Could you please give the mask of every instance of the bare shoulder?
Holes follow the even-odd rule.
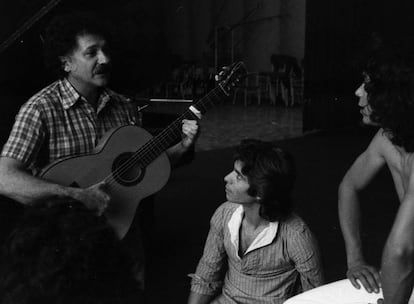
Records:
[[[389,149],[393,146],[385,131],[381,128],[380,128],[375,135],[371,141],[368,147],[367,152],[382,155],[386,154]]]
[[[413,153],[409,153],[405,151],[402,147],[397,146],[392,143],[387,134],[383,129],[380,129],[374,137],[368,149],[369,153],[372,153],[380,156],[384,158],[388,165],[393,166],[398,166],[399,163],[404,162],[407,168],[408,162],[412,164]]]
[[[386,132],[381,128],[377,132],[371,141],[368,147],[363,154],[366,161],[383,162],[385,161],[389,165],[394,162],[399,158],[399,154],[397,148],[393,145]]]

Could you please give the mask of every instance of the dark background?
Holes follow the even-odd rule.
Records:
[[[111,25],[117,41],[112,87],[124,93],[137,93],[165,80],[169,77],[172,68],[181,62],[191,60],[173,52],[174,46],[170,43],[180,44],[179,38],[174,42],[169,41],[166,27],[171,25],[165,21],[185,7],[190,15],[187,26],[189,31],[193,30],[191,22],[197,19],[196,11],[190,1],[145,0],[141,1],[122,0],[116,1],[98,0],[57,0],[58,4],[26,31],[4,51],[0,55],[0,92],[2,108],[7,110],[2,113],[2,123],[6,128],[14,114],[25,99],[53,80],[44,68],[42,57],[42,47],[41,36],[47,23],[56,14],[70,10],[90,10],[102,14]],[[414,2],[407,0],[353,0],[341,1],[320,0],[306,2],[306,33],[304,65],[305,71],[305,93],[307,101],[304,111],[304,130],[335,128],[355,123],[359,119],[353,96],[354,91],[360,81],[360,73],[358,62],[372,37],[376,35],[390,44],[395,44],[409,53],[413,48],[414,20],[411,15],[414,8]],[[4,41],[24,23],[46,5],[50,1],[42,0],[1,1],[0,42]],[[244,2],[245,15],[252,11],[250,7],[263,5],[263,1]],[[212,53],[214,49],[206,49],[205,59],[209,65],[214,65]],[[212,10],[216,11],[225,5],[225,1],[211,1]],[[268,35],[268,31],[260,31],[254,35]],[[211,31],[205,40],[211,44]],[[191,33],[196,38],[198,33]],[[285,0],[279,0],[284,5]]]
[[[292,151],[300,168],[295,195],[298,213],[307,221],[320,243],[328,281],[343,278],[345,273],[345,253],[337,219],[336,196],[337,187],[346,170],[355,158],[368,144],[373,132],[355,127],[360,119],[353,94],[361,80],[358,62],[374,33],[395,44],[408,53],[412,49],[414,33],[414,1],[406,0],[337,0],[307,1],[306,17],[305,66],[305,93],[307,100],[304,106],[304,130],[323,129],[320,133],[279,143]],[[166,9],[166,1],[151,1],[63,0],[0,55],[0,142],[4,142],[19,107],[29,96],[52,81],[42,62],[40,36],[50,18],[59,13],[73,9],[89,9],[100,12],[112,23],[120,41],[115,60],[117,67],[114,72],[113,87],[119,91],[129,93],[138,92],[165,79],[178,59],[172,51],[165,33],[165,19],[173,12]],[[224,199],[222,179],[232,166],[232,148],[198,153],[193,163],[176,171],[166,188],[157,196],[151,278],[149,288],[154,303],[185,301],[189,281],[185,275],[193,270],[200,255],[207,231],[209,218],[214,210]],[[368,260],[379,266],[382,245],[397,205],[397,201],[389,173],[385,170],[364,194],[368,203],[364,204],[364,238]],[[0,44],[23,23],[48,2],[40,0],[8,0],[0,2],[1,21]],[[8,216],[2,213],[2,221],[6,223]]]
[[[307,1],[305,56],[305,93],[310,100],[309,107],[305,108],[304,119],[304,130],[321,129],[330,129],[357,122],[359,118],[358,108],[355,106],[356,100],[353,93],[362,81],[360,66],[360,62],[375,43],[376,38],[381,38],[386,45],[395,47],[402,53],[412,53],[414,44],[414,19],[410,16],[414,8],[414,2],[407,0],[384,1],[366,0],[332,1],[327,0]]]

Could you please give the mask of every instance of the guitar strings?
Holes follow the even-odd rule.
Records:
[[[166,129],[153,139],[148,142],[142,147],[137,151],[125,162],[110,175],[106,179],[108,183],[116,181],[114,176],[121,175],[124,173],[137,163],[137,160],[142,160],[145,166],[149,164],[153,160],[155,156],[159,155],[159,153],[164,151],[164,148],[159,148],[154,152],[156,153],[148,154],[152,151],[154,151],[154,147],[158,147],[157,142],[163,142],[167,137],[171,140],[174,140],[174,134],[172,134],[172,129],[178,129],[182,119],[188,114],[189,110],[180,117],[175,121]],[[217,95],[214,91],[211,95]],[[173,138],[170,137],[173,136]]]
[[[109,185],[116,182],[115,176],[117,175],[120,176],[126,172],[140,160],[144,160],[146,164],[145,166],[149,165],[155,157],[166,149],[163,148],[154,155],[150,155],[151,157],[149,159],[145,159],[145,157],[149,152],[153,151],[155,146],[160,146],[155,144],[163,141],[168,137],[175,134],[171,134],[171,129],[178,129],[181,124],[182,119],[183,119],[192,111],[188,110],[178,118],[159,134],[146,143],[135,152],[133,154],[128,160],[122,163],[120,167],[116,169],[104,179]],[[229,81],[229,80],[240,67],[245,65],[241,62],[238,62],[232,69],[227,80],[220,83],[217,87],[212,90],[205,96],[198,101],[195,105],[197,107],[199,106],[204,108],[203,110],[208,109],[203,105],[210,103],[214,105],[214,101],[210,97],[210,95],[214,95],[215,98],[220,97],[217,92],[219,91],[227,96],[228,94],[222,85],[222,84]],[[207,102],[203,102],[204,99],[207,99]],[[172,138],[173,141],[176,138]]]
[[[108,186],[109,185],[116,182],[115,176],[122,176],[126,172],[132,167],[137,164],[138,160],[143,160],[146,164],[145,166],[149,165],[152,160],[154,160],[150,158],[158,155],[165,150],[163,148],[154,155],[149,155],[150,151],[154,151],[154,147],[159,146],[153,142],[159,143],[163,141],[167,138],[173,140],[176,138],[171,138],[170,136],[175,134],[171,134],[172,129],[180,129],[181,121],[192,111],[188,110],[178,118],[165,129],[156,136],[146,143],[136,151],[133,154],[128,160],[123,163],[111,173],[103,179],[107,182]],[[221,96],[215,92],[221,90],[225,93],[224,89],[220,86],[215,88],[211,91],[204,97],[200,101],[196,103],[196,107],[200,106],[204,108],[203,111],[207,108],[203,106],[203,99],[207,99],[204,104],[209,103],[214,104],[214,101],[209,97],[213,94],[216,98]],[[149,159],[145,156],[151,156]]]

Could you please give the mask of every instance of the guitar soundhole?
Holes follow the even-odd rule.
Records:
[[[131,156],[134,154],[131,152],[126,152],[121,154],[117,157],[113,163],[112,170],[113,175],[116,181],[120,184],[124,186],[130,186],[138,184],[143,178],[145,174],[145,169],[140,167],[140,165],[135,163],[133,166],[132,163]]]

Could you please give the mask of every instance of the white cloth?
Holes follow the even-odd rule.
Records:
[[[360,289],[356,289],[351,283],[349,279],[346,279],[338,281],[315,288],[293,297],[284,302],[284,304],[372,304],[376,304],[378,299],[382,298],[382,290],[378,293],[368,293],[362,286]],[[414,298],[412,293],[408,304],[414,304]]]
[[[244,254],[245,255],[250,252],[258,248],[264,247],[271,244],[277,233],[278,227],[278,222],[269,222],[268,226],[263,229],[250,245]],[[239,252],[239,239],[240,239],[239,235],[240,229],[244,215],[244,209],[241,204],[234,212],[228,224],[228,228],[230,233],[230,239],[236,251]]]

